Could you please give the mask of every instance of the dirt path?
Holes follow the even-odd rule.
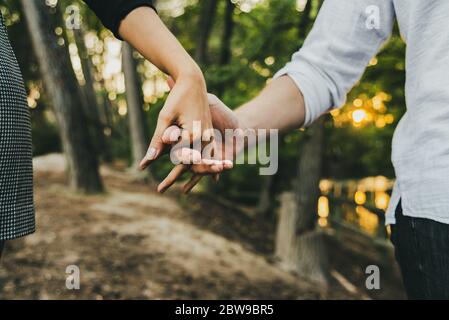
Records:
[[[232,225],[244,225],[249,217],[236,217],[234,213],[212,206],[204,208],[199,200],[190,206],[180,206],[177,192],[164,197],[151,191],[148,187],[133,180],[129,174],[108,168],[101,170],[108,192],[98,196],[85,196],[71,193],[66,186],[60,157],[53,155],[46,158],[40,158],[35,164],[36,171],[35,186],[38,232],[26,238],[8,243],[5,258],[0,269],[0,298],[17,299],[168,299],[256,299],[338,298],[355,297],[340,288],[327,292],[278,269],[264,250],[264,244],[257,238],[262,229],[253,223],[247,223],[245,233]],[[65,289],[66,272],[67,265],[78,265],[81,272],[81,289],[76,291]],[[216,210],[222,211],[219,216]]]

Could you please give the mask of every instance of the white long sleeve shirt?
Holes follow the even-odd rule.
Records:
[[[387,224],[395,223],[394,212],[400,198],[404,215],[431,219],[443,223],[449,224],[449,0],[325,0],[313,28],[301,49],[293,55],[291,62],[278,72],[276,76],[288,75],[293,79],[303,94],[305,101],[305,126],[309,125],[322,114],[345,103],[347,93],[360,78],[370,60],[390,36],[396,18],[398,22],[401,34],[407,45],[406,60],[406,96],[407,112],[401,120],[393,137],[392,159],[397,179],[387,213]]]

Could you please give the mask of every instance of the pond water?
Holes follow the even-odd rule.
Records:
[[[339,181],[324,179],[320,182],[321,195],[318,202],[317,212],[319,217],[318,223],[321,227],[326,228],[331,226],[335,228],[343,226],[356,229],[373,236],[385,237],[384,216],[390,200],[391,191],[395,181],[380,175],[375,177],[368,177],[358,180],[351,180]]]

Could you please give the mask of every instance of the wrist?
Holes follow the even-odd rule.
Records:
[[[247,131],[256,129],[255,127],[251,125],[251,122],[249,118],[248,120],[246,116],[243,112],[242,114],[238,108],[235,112],[237,120],[238,128],[239,130],[240,128],[243,132],[247,132]]]
[[[205,89],[206,91],[206,82],[203,74],[199,66],[194,63],[191,64],[187,66],[185,66],[177,71],[172,76],[176,82],[182,83],[186,83],[193,86],[198,86]]]

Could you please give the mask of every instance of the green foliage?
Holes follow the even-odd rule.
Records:
[[[390,158],[391,143],[394,129],[405,111],[405,94],[404,90],[405,76],[404,60],[405,56],[405,46],[400,37],[397,28],[386,46],[377,57],[378,61],[377,66],[369,67],[358,85],[348,94],[348,102],[352,101],[361,94],[372,96],[381,91],[388,93],[392,98],[387,104],[388,113],[393,114],[395,121],[391,125],[381,128],[371,125],[361,128],[356,128],[352,126],[348,126],[341,128],[336,128],[329,122],[326,131],[326,149],[324,167],[326,176],[338,179],[347,178],[359,178],[367,176],[383,175],[391,178],[395,177]]]
[[[265,0],[247,12],[243,12],[237,4],[231,21],[225,21],[226,1],[218,1],[217,11],[208,43],[208,62],[201,66],[207,79],[209,91],[216,93],[230,108],[235,108],[257,95],[275,73],[288,62],[292,54],[303,44],[305,36],[312,26],[322,0],[309,0],[309,7],[303,12],[297,11],[295,0]],[[325,177],[344,179],[375,175],[394,176],[390,160],[390,146],[394,128],[405,110],[404,91],[405,74],[404,61],[405,47],[396,31],[391,40],[378,57],[377,65],[369,68],[361,81],[348,96],[348,104],[363,94],[371,98],[379,92],[386,92],[392,99],[385,103],[389,113],[394,116],[394,122],[380,129],[372,124],[357,128],[349,124],[337,127],[330,115],[326,123],[325,151],[323,168]],[[20,9],[17,5],[18,1],[7,0],[1,2],[5,16],[8,21],[10,36],[28,86],[37,86],[43,93],[33,114],[34,151],[36,155],[61,149],[54,124],[43,115],[50,110],[40,78],[26,29],[20,18]],[[252,204],[256,202],[262,179],[258,174],[258,166],[240,165],[231,172],[224,174],[219,184],[208,184],[208,188],[229,198]],[[291,180],[295,175],[304,134],[299,130],[283,137],[279,155],[279,171],[274,180],[275,193],[291,188]],[[200,10],[198,1],[193,1],[184,10],[183,14],[175,18],[170,16],[170,12],[160,12],[163,19],[189,52],[193,55],[197,41]],[[117,100],[110,101],[112,118],[109,142],[112,158],[130,161],[130,145],[126,117],[118,115]],[[80,4],[84,30],[95,31],[104,39],[105,29],[81,1],[59,0],[62,7],[75,3]],[[223,64],[220,58],[224,47],[224,31],[231,22],[233,32],[230,41],[231,60]],[[154,129],[158,112],[163,104],[163,99],[158,99],[146,113],[148,128]],[[161,160],[151,167],[156,178],[162,179],[172,167],[170,162]]]
[[[295,8],[295,1],[267,1],[247,13],[236,10],[234,21],[236,25],[232,41],[232,62],[228,65],[220,65],[216,58],[217,41],[210,40],[210,50],[215,58],[205,69],[210,90],[218,92],[225,103],[234,108],[254,97],[265,85],[267,80],[289,60],[291,56],[304,42],[304,37],[312,25],[321,1],[313,1],[310,12],[299,13]],[[325,177],[341,179],[356,178],[374,175],[385,175],[390,177],[394,175],[390,159],[391,142],[393,131],[405,108],[404,93],[404,61],[405,47],[396,30],[391,40],[378,57],[378,65],[369,68],[361,81],[348,96],[348,102],[363,93],[369,96],[373,96],[380,91],[388,93],[393,98],[388,103],[388,112],[394,114],[395,122],[381,129],[371,124],[360,129],[349,125],[339,128],[335,127],[330,116],[326,126],[325,157],[323,165]],[[254,199],[250,194],[258,194],[262,179],[257,173],[257,166],[238,166],[231,172],[226,175],[225,182],[215,189],[226,196],[235,199],[241,194],[248,195],[247,200]],[[275,181],[275,193],[291,188],[291,181],[297,170],[297,163],[301,151],[302,133],[298,131],[284,137],[280,152],[280,168]],[[213,39],[219,39],[223,18],[216,23],[221,27],[214,31]],[[183,23],[181,16],[174,23]]]

